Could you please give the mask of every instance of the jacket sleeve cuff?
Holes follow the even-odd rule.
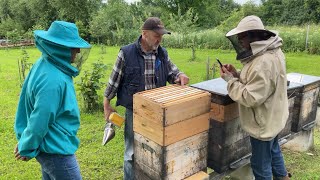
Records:
[[[179,72],[175,77],[175,79],[179,79],[178,78],[180,74],[185,74],[183,72]]]
[[[227,89],[231,88],[229,87],[232,86],[234,82],[239,81],[239,78],[235,78],[235,77],[231,79],[227,82]]]
[[[27,157],[31,159],[37,156],[40,152],[38,149],[32,150],[26,150],[20,149],[23,147],[19,144],[18,143],[18,147],[20,155],[21,156]]]

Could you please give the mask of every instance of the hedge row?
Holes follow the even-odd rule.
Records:
[[[318,25],[310,25],[308,31],[308,26],[302,27],[295,27],[297,26],[290,27],[276,26],[272,27],[268,27],[268,29],[278,31],[280,36],[283,40],[283,45],[282,49],[286,52],[301,52],[305,51],[311,54],[320,54],[320,29]],[[222,30],[214,29],[210,30],[201,31],[194,33],[188,33],[187,35],[183,35],[174,33],[172,35],[168,35],[164,36],[163,44],[165,47],[178,48],[189,48],[191,47],[213,49],[230,49],[233,47],[229,41],[225,36],[226,32],[222,32]]]

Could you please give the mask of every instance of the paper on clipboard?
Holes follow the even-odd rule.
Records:
[[[288,74],[287,76],[287,80],[291,81],[289,82],[302,83],[303,81],[303,75],[301,74]]]

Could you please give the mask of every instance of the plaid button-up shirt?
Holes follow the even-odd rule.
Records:
[[[118,56],[112,72],[110,76],[108,84],[106,89],[104,95],[108,100],[110,100],[115,97],[119,86],[123,77],[123,69],[125,60],[124,55],[122,50],[119,51]],[[155,76],[156,56],[157,52],[147,53],[143,52],[143,56],[145,64],[145,72],[144,70],[145,78],[145,90],[156,88],[155,80]],[[169,57],[168,56],[168,61],[169,67],[168,65],[169,78],[169,82],[173,84],[174,80],[183,72],[179,72],[179,70],[176,65],[172,63]]]

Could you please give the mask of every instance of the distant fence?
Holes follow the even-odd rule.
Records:
[[[34,40],[25,40],[25,39],[17,41],[14,42],[6,39],[0,39],[0,48],[4,48],[17,47],[26,46],[30,46],[34,45]]]

